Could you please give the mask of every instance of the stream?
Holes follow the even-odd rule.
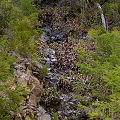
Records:
[[[47,71],[48,69],[48,77],[45,77],[44,82],[45,80],[45,85],[44,87],[46,91],[44,95],[43,95],[39,104],[43,107],[45,111],[43,112],[46,112],[50,114],[52,116],[53,113],[57,112],[58,114],[59,120],[77,120],[76,116],[77,112],[77,106],[78,104],[74,97],[74,93],[73,93],[70,91],[68,89],[66,93],[65,91],[60,89],[60,85],[58,84],[65,84],[61,82],[60,81],[61,76],[63,76],[64,72],[63,74],[54,72],[55,70],[54,62],[57,62],[56,52],[58,52],[58,51],[50,48],[48,42],[51,38],[47,34],[48,31],[51,31],[50,27],[46,26],[48,27],[44,27],[43,30],[44,31],[43,34],[40,39],[42,39],[44,41],[45,47],[44,51],[45,51],[47,57],[44,57],[43,60],[48,66]],[[71,80],[73,79],[68,76],[64,76],[68,81],[73,81]],[[59,52],[63,52],[64,51],[60,51]],[[62,43],[63,42],[59,43],[62,44]]]
[[[63,32],[58,26],[57,28],[57,22],[56,24],[52,23],[52,17],[51,13],[47,12],[43,17],[41,15],[40,17],[43,21],[43,25],[42,27],[43,33],[41,37],[40,36],[40,40],[42,40],[44,44],[44,46],[43,50],[45,54],[45,56],[43,56],[43,60],[44,65],[47,64],[47,66],[48,76],[43,79],[44,87],[44,93],[41,98],[39,103],[38,106],[39,111],[42,111],[43,114],[49,114],[53,119],[53,114],[56,113],[57,113],[58,117],[59,120],[86,120],[87,118],[86,114],[82,111],[78,111],[77,109],[78,105],[79,104],[75,98],[74,99],[75,94],[73,90],[73,81],[76,80],[67,74],[72,67],[73,69],[72,63],[74,62],[70,61],[70,68],[67,67],[66,69],[59,69],[59,66],[57,69],[56,63],[60,66],[58,58],[60,57],[59,54],[61,54],[64,58],[64,54],[66,54],[64,48],[63,50],[59,49],[54,49],[50,44],[56,43],[60,45],[63,45],[63,43],[68,37],[68,32],[66,31]],[[71,48],[70,47],[70,51],[67,51],[68,55],[72,56],[73,61],[74,59],[74,53],[71,52]],[[39,120],[51,120],[49,119],[36,119]],[[43,8],[46,6],[48,6],[48,4],[44,6],[44,4],[43,3]],[[63,0],[57,0],[60,2]],[[58,4],[57,4],[58,6],[60,5]],[[69,59],[69,58],[70,57],[66,58]]]

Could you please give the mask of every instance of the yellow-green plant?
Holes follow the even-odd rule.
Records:
[[[58,118],[58,114],[57,113],[53,113],[53,120],[60,120]]]

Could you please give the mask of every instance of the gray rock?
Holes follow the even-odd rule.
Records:
[[[42,115],[40,120],[51,120],[51,116],[48,114],[46,113]]]
[[[46,112],[42,106],[39,106],[37,109],[37,120],[51,120],[51,116],[47,113]]]

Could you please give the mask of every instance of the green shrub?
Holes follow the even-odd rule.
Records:
[[[4,35],[2,34],[6,33],[6,29],[8,28],[8,24],[10,19],[12,9],[12,5],[10,4],[9,0],[1,0],[0,3],[0,35]]]
[[[112,100],[108,102],[102,101],[96,101],[96,102],[92,104],[93,108],[94,109],[90,109],[92,110],[88,113],[91,119],[98,119],[98,118],[106,120],[120,119],[119,115],[120,111],[120,100],[114,99],[115,98],[111,99]]]
[[[9,44],[10,50],[16,51],[17,52],[21,55],[25,57],[27,56],[31,56],[35,55],[37,48],[37,47],[34,42],[35,42],[35,38],[36,38],[35,36],[37,35],[37,31],[33,29],[32,28],[30,21],[26,16],[25,18],[24,18],[21,20],[17,20],[16,23],[15,23],[11,25],[11,29],[13,30],[12,34],[12,38],[9,40]]]
[[[43,78],[47,76],[48,76],[48,65],[46,63],[46,66],[45,64],[39,72],[39,76],[41,80]]]
[[[11,88],[12,87],[6,84],[4,87],[3,94],[3,96],[1,92],[0,101],[0,114],[1,112],[0,117],[0,119],[3,120],[12,120],[12,113],[15,112],[13,113],[18,113],[19,111],[19,103],[23,100],[24,100],[26,99],[22,96],[24,96],[28,93],[25,92],[25,88],[21,87],[22,86],[17,85],[15,89],[12,90]]]
[[[34,59],[38,58],[37,55],[37,47],[35,43],[35,39],[36,41],[38,37],[39,36],[38,31],[36,28],[37,25],[39,25],[37,19],[38,14],[36,11],[35,6],[31,4],[31,0],[20,0],[22,1],[15,0],[9,1],[11,0],[1,0],[0,3],[0,52],[0,120],[12,120],[13,118],[12,114],[14,113],[15,114],[19,112],[20,107],[19,103],[25,100],[27,93],[25,88],[16,83],[16,79],[14,76],[14,67],[13,67],[17,61],[17,56],[13,55],[19,54],[21,58],[25,57]]]
[[[103,56],[103,60],[106,56],[106,58],[110,57],[110,55],[114,55],[113,54],[119,57],[120,55],[119,56],[120,49],[120,45],[119,47],[120,41],[120,33],[118,31],[114,31],[111,33],[104,34],[102,35],[97,37],[96,42],[96,47],[99,53],[99,57],[100,55]]]
[[[90,40],[94,40],[100,35],[104,33],[105,33],[105,32],[103,27],[99,27],[99,28],[95,30],[96,29],[90,29],[88,32],[88,39]]]
[[[20,6],[22,10],[24,15],[27,16],[31,15],[31,14],[36,12],[36,8],[34,4],[33,6],[31,0],[21,0],[20,4],[21,2],[21,6]]]
[[[90,118],[93,119],[99,119],[112,120],[116,118],[120,119],[119,117],[120,111],[119,107],[120,105],[120,92],[119,94],[120,88],[120,53],[120,32],[118,31],[114,31],[112,32],[98,35],[94,38],[95,42],[95,46],[96,50],[93,52],[86,53],[84,50],[78,49],[78,65],[80,73],[81,74],[82,72],[82,76],[87,77],[92,76],[92,79],[91,77],[84,83],[77,81],[76,80],[75,87],[74,86],[75,92],[79,95],[76,95],[76,99],[80,102],[79,110],[82,108],[86,111],[88,112]],[[85,91],[85,95],[82,95],[81,91]]]
[[[58,118],[58,114],[57,113],[53,113],[53,120],[60,120]]]

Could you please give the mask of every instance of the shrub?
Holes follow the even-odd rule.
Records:
[[[1,0],[0,3],[0,52],[0,119],[3,120],[12,120],[13,114],[14,113],[18,113],[20,108],[19,104],[23,99],[24,101],[27,94],[26,90],[27,89],[23,87],[16,83],[16,79],[14,76],[14,71],[13,67],[17,61],[17,56],[14,56],[13,53],[16,53],[20,55],[20,57],[27,57],[35,59],[38,58],[37,55],[37,47],[35,43],[35,41],[38,37],[38,31],[36,28],[37,24],[38,26],[37,17],[38,13],[36,11],[35,6],[31,4],[31,0],[24,0],[20,1],[16,0],[8,1],[10,0]]]
[[[119,78],[120,72],[120,54],[119,56],[120,50],[120,32],[118,31],[113,31],[113,32],[101,34],[94,38],[96,50],[94,52],[86,53],[84,50],[78,49],[78,65],[79,69],[82,74],[82,76],[80,74],[80,79],[83,76],[88,78],[87,82],[81,83],[78,81],[74,84],[78,87],[74,87],[77,94],[78,94],[76,97],[79,102],[80,100],[80,106],[85,109],[84,110],[88,112],[91,119],[103,119],[107,120],[110,119],[110,120],[118,118],[119,120],[120,108],[119,110],[120,102],[120,93],[119,95],[120,87],[119,83],[120,77]],[[80,91],[84,91],[84,95],[82,92]]]
[[[21,6],[20,6],[22,10],[24,15],[27,16],[28,16],[36,12],[36,8],[35,5],[32,4],[31,0],[21,0],[20,4],[21,2]]]
[[[37,31],[33,29],[32,28],[30,21],[27,17],[25,17],[21,20],[17,20],[16,23],[15,23],[11,25],[11,29],[13,30],[11,39],[9,41],[10,50],[16,51],[17,52],[21,55],[25,57],[27,57],[34,56],[36,52],[37,48],[34,42],[35,42],[35,38],[36,38],[35,36],[37,35]]]
[[[88,32],[88,39],[91,40],[95,40],[98,36],[104,34],[102,33],[106,33],[105,32],[103,27],[99,27],[99,28],[95,30],[96,29],[90,29]]]
[[[8,24],[10,19],[11,14],[12,6],[8,0],[1,0],[0,3],[0,35],[4,35],[2,34],[6,33],[6,29],[8,28]]]

